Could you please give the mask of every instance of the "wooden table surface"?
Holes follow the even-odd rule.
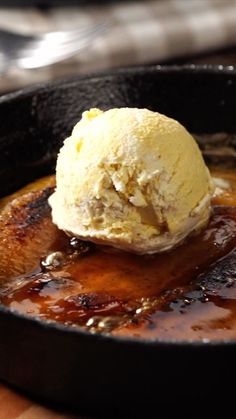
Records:
[[[86,419],[82,416],[72,415],[56,411],[38,404],[26,397],[11,389],[7,386],[2,384],[0,387],[0,419],[82,419]]]
[[[73,415],[45,407],[31,400],[25,396],[3,384],[0,384],[0,419],[77,419],[89,419],[88,417]],[[236,47],[224,51],[220,51],[216,53],[207,54],[179,59],[174,61],[168,62],[170,64],[184,64],[186,63],[213,64],[236,65]]]

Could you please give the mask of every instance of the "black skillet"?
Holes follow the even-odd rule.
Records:
[[[187,401],[192,400],[195,406],[203,400],[214,404],[231,398],[235,388],[229,384],[235,375],[236,341],[206,342],[198,343],[149,341],[94,335],[84,331],[29,318],[0,306],[0,378],[32,395],[46,401],[58,403],[87,413],[104,414],[113,417],[115,411],[125,409],[139,415],[142,411],[147,418],[148,409],[157,411],[163,404],[178,408],[186,406]],[[62,142],[81,115],[82,111],[91,107],[106,109],[112,107],[146,107],[174,117],[195,133],[236,132],[236,71],[231,67],[159,67],[128,68],[109,74],[79,78],[48,84],[7,95],[0,99],[0,194],[5,195],[34,178],[53,171],[56,154]],[[225,270],[235,276],[236,258],[231,255],[219,265],[223,275]]]

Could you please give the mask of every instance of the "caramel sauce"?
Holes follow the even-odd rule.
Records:
[[[236,338],[236,174],[232,172],[219,172],[215,175],[226,180],[231,184],[230,189],[214,198],[212,216],[206,229],[194,237],[189,237],[182,245],[167,253],[149,256],[139,256],[93,245],[69,238],[52,224],[47,198],[51,194],[55,178],[49,177],[39,181],[0,202],[0,250],[1,254],[0,271],[0,302],[5,305],[20,312],[77,327],[81,326],[93,332],[140,337],[150,339],[173,340],[190,340]]]

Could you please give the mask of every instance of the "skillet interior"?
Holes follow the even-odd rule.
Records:
[[[155,406],[173,400],[183,402],[188,397],[203,397],[211,393],[222,395],[222,380],[226,381],[234,366],[235,343],[187,344],[136,341],[89,335],[85,333],[28,319],[8,312],[4,307],[0,312],[1,339],[0,344],[0,377],[36,396],[77,407],[83,407],[90,412],[107,411],[107,405],[119,408],[128,403],[133,410],[140,411],[141,407]],[[0,195],[5,195],[26,182],[53,170],[57,151],[74,124],[79,118],[82,111],[90,107],[138,106],[160,111],[179,120],[191,131],[196,133],[235,132],[236,86],[236,72],[231,68],[164,68],[147,67],[138,69],[122,70],[109,75],[72,80],[40,87],[9,95],[0,100],[1,117],[0,134]]]

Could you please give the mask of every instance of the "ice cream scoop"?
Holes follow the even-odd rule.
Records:
[[[210,203],[214,188],[210,175],[197,144],[188,131],[177,121],[161,114],[146,109],[130,108],[109,109],[104,112],[98,109],[92,109],[83,113],[82,118],[74,128],[71,137],[67,138],[58,155],[56,174],[56,189],[49,201],[52,209],[53,222],[68,234],[86,240],[141,254],[150,254],[167,250],[181,242],[185,237],[206,225],[210,215]]]

